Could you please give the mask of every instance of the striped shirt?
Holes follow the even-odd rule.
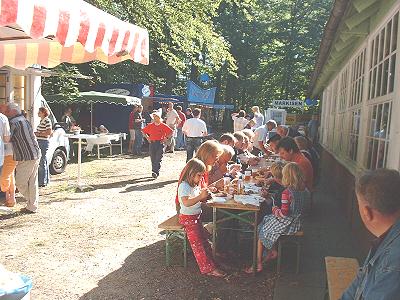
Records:
[[[13,148],[14,161],[23,161],[36,160],[40,158],[40,149],[30,123],[25,117],[21,115],[17,115],[9,120],[10,124],[11,137],[11,141]]]
[[[51,131],[52,127],[51,121],[48,117],[44,117],[40,122],[38,126],[37,127],[37,131],[40,133],[47,131],[49,128]],[[47,140],[50,138],[48,137],[37,137],[37,139],[43,140]]]

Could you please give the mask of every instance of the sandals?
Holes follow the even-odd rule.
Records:
[[[205,275],[210,276],[219,277],[217,278],[222,278],[226,276],[227,274],[224,272],[218,269],[214,269],[214,270],[210,272],[205,274]]]
[[[277,251],[273,250],[269,252],[265,258],[264,261],[266,263],[273,260],[277,259],[278,255]]]
[[[250,267],[245,268],[243,271],[248,274],[250,274],[254,273],[254,271],[253,266],[248,266]],[[256,273],[259,273],[263,271],[263,268],[259,266],[257,266]]]

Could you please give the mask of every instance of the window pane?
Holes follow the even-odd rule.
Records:
[[[378,56],[379,40],[379,35],[377,35],[376,39],[375,37],[374,48],[373,64],[374,67],[377,63]]]
[[[378,68],[377,75],[376,92],[375,97],[377,97],[381,96],[381,89],[382,73],[382,63],[380,63]]]
[[[385,29],[384,27],[381,31],[380,35],[379,48],[379,62],[383,60],[384,48],[384,41],[385,33]]]
[[[396,54],[393,54],[391,57],[390,65],[389,80],[388,78],[389,84],[389,93],[393,92],[394,88],[395,69],[396,61]]]
[[[384,104],[383,113],[383,128],[385,131],[385,138],[387,139],[389,138],[390,130],[391,111],[391,103],[386,103]]]
[[[385,57],[389,55],[390,54],[391,46],[390,48],[391,34],[392,20],[387,24],[386,28],[385,45]]]
[[[387,93],[387,88],[389,68],[389,58],[387,58],[384,63],[383,66],[383,71],[382,86],[382,90],[381,95],[386,95]]]
[[[396,50],[397,48],[397,43],[398,25],[398,19],[399,13],[398,13],[394,16],[393,20],[393,24],[392,37],[391,48],[392,52]]]

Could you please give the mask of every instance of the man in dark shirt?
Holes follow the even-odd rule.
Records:
[[[39,198],[38,187],[38,170],[41,153],[37,141],[30,123],[21,113],[21,110],[17,104],[13,103],[9,103],[7,107],[6,114],[9,118],[11,138],[11,143],[13,147],[13,157],[16,162],[17,160],[16,173],[16,185],[19,191],[27,201],[27,206],[20,211],[24,213],[33,213],[37,211]]]

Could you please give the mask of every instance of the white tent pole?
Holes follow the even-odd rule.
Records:
[[[93,133],[93,102],[90,102],[91,117],[90,118],[90,129],[92,135]]]

